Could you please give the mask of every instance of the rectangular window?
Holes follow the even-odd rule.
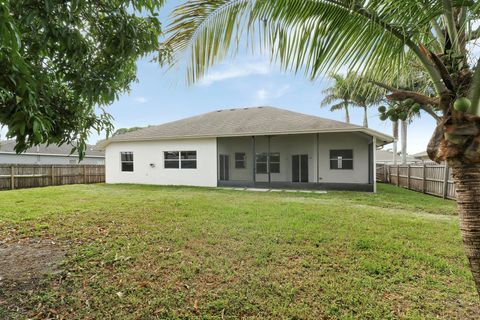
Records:
[[[268,172],[268,168],[267,153],[260,153],[256,154],[256,173],[263,174],[269,173]],[[270,173],[280,173],[280,153],[270,153]]]
[[[353,150],[349,149],[345,150],[330,150],[330,169],[337,169],[344,170],[353,169]]]
[[[168,152],[164,152],[164,168],[168,169],[170,168],[174,169],[178,169],[180,164],[179,160],[179,152],[175,151],[166,151]]]
[[[235,168],[238,169],[245,169],[246,167],[246,154],[242,152],[236,152],[235,155]]]
[[[270,172],[273,173],[280,173],[280,153],[270,153]]]
[[[133,152],[121,152],[121,171],[124,172],[132,172],[134,171],[134,167],[133,160],[134,160],[133,156]]]
[[[196,151],[168,151],[164,153],[164,168],[171,169],[197,169],[197,162]]]
[[[196,151],[182,151],[181,154],[181,168],[184,169],[196,169],[197,167],[197,162]]]

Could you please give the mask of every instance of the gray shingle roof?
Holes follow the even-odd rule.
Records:
[[[242,108],[219,110],[171,122],[155,126],[152,126],[112,137],[106,141],[100,143],[100,148],[116,141],[134,141],[197,137],[218,137],[252,135],[260,135],[298,133],[338,131],[370,131],[363,127],[342,122],[268,106],[260,107]],[[390,136],[383,135],[388,141]]]
[[[48,145],[43,144],[36,146],[32,147],[26,150],[25,153],[32,154],[40,154],[63,155],[67,156],[70,154],[72,147],[71,145],[67,145],[65,144],[61,146],[53,145]],[[15,152],[14,148],[16,143],[14,140],[7,140],[3,141],[0,141],[0,153],[13,153]],[[104,151],[95,150],[93,145],[87,145],[87,149],[85,153],[85,157],[92,156],[104,156]],[[75,157],[75,154],[71,155]]]

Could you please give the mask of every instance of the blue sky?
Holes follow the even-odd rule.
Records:
[[[204,80],[194,85],[188,86],[185,81],[185,72],[181,67],[167,71],[149,58],[138,60],[138,82],[133,84],[130,92],[122,95],[120,99],[106,109],[115,118],[114,123],[116,128],[159,124],[210,111],[225,108],[268,105],[337,120],[344,120],[343,112],[331,112],[326,108],[321,108],[320,103],[323,97],[322,92],[329,84],[329,79],[321,79],[311,82],[301,74],[297,75],[281,72],[278,67],[270,65],[266,57],[241,54],[234,58],[212,68]],[[426,115],[409,126],[408,141],[408,153],[424,151],[434,127],[434,121]],[[379,131],[391,134],[390,122],[379,122],[376,107],[372,107],[369,116],[370,127]],[[161,20],[165,26],[167,14],[180,1],[167,1],[167,5],[160,12]],[[351,121],[356,124],[362,124],[363,110],[354,108],[351,111]],[[105,136],[93,134],[89,141],[93,144]]]
[[[322,90],[329,85],[329,79],[321,79],[314,82],[307,80],[301,75],[294,75],[282,72],[276,67],[270,65],[265,58],[252,56],[241,56],[212,68],[206,78],[196,84],[189,86],[184,81],[185,75],[183,71],[171,70],[167,72],[154,63],[146,59],[138,61],[138,82],[133,85],[130,93],[124,95],[107,109],[114,117],[116,128],[158,124],[218,109],[237,107],[268,105],[342,121],[344,120],[344,112],[331,112],[326,108],[321,108],[320,103],[323,97]],[[425,114],[409,126],[408,137],[408,153],[424,151],[434,127],[434,121]],[[390,122],[383,122],[378,119],[376,107],[369,109],[369,126],[376,130],[391,134]],[[363,124],[363,111],[358,108],[351,108],[351,121],[356,124]],[[99,138],[93,135],[91,141],[93,143]]]
[[[326,108],[321,108],[320,103],[323,97],[322,92],[330,83],[328,79],[320,79],[313,82],[308,80],[301,74],[295,75],[283,72],[276,66],[271,66],[266,57],[242,54],[212,68],[204,80],[194,85],[188,86],[185,81],[185,73],[181,67],[167,71],[148,58],[138,61],[138,83],[133,84],[131,91],[106,109],[114,116],[114,123],[116,128],[159,124],[210,111],[224,108],[269,105],[337,120],[344,120],[344,112],[331,112]],[[425,149],[434,127],[434,121],[426,114],[409,126],[408,139],[408,153],[416,153]],[[379,131],[391,134],[390,122],[383,122],[378,119],[376,107],[372,107],[369,116],[370,127]],[[352,108],[351,119],[354,124],[362,124],[362,109]],[[167,5],[161,10],[160,15],[164,24],[167,13],[180,1],[167,1]],[[95,143],[100,137],[92,134],[90,142]]]

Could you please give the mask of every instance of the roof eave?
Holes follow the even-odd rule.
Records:
[[[235,134],[213,135],[200,135],[178,136],[169,136],[161,137],[124,139],[119,138],[115,139],[107,139],[99,141],[95,147],[95,150],[104,151],[110,143],[123,142],[157,141],[181,139],[191,139],[220,138],[233,137],[256,136],[279,135],[307,134],[318,133],[331,133],[354,132],[362,132],[366,134],[377,138],[377,146],[382,146],[393,142],[394,138],[393,137],[371,129],[363,127],[359,127],[357,128],[333,129],[318,130],[296,131],[272,132],[250,132]]]

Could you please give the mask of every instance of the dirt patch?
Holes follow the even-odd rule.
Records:
[[[65,255],[65,250],[52,241],[37,241],[39,242],[17,243],[0,245],[0,282],[8,281],[9,282],[28,282],[33,279],[41,278],[50,273],[58,272],[58,265]]]
[[[65,255],[65,249],[61,246],[50,240],[30,240],[17,243],[4,244],[0,244],[0,319],[7,316],[9,311],[19,312],[22,306],[18,305],[18,299],[25,295],[30,295],[38,288],[42,281],[47,275],[57,273],[61,271],[59,266]]]

